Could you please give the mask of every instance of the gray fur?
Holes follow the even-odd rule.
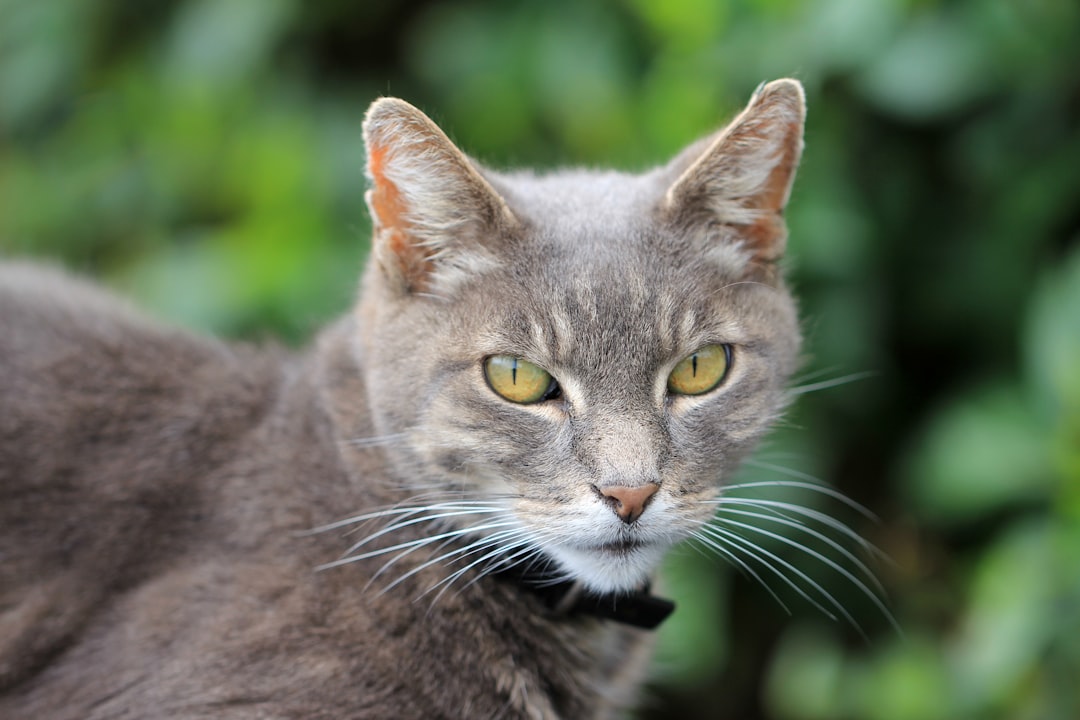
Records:
[[[598,590],[627,591],[649,576],[666,550],[709,519],[708,504],[784,407],[800,344],[795,305],[772,266],[784,244],[781,214],[801,147],[802,93],[795,81],[778,81],[761,90],[732,127],[645,176],[576,171],[540,176],[489,172],[461,154],[427,118],[400,100],[377,101],[364,126],[371,160],[374,249],[356,310],[329,328],[304,355],[222,343],[155,324],[89,284],[40,267],[9,263],[0,278],[0,717],[82,718],[570,718],[605,717],[630,701],[643,669],[649,634],[587,617],[551,617],[531,593],[485,574],[502,556],[544,565]],[[564,389],[560,399],[523,407],[501,399],[484,383],[483,359],[492,354],[518,355],[550,371]],[[699,397],[667,397],[665,379],[679,360],[710,342],[734,346],[732,372],[717,390]],[[637,522],[619,522],[594,489],[649,483],[660,488]],[[594,547],[628,539],[646,544],[621,556]],[[437,558],[475,541],[474,554]],[[424,540],[456,531],[448,545]],[[339,523],[346,517],[378,512],[380,517]]]

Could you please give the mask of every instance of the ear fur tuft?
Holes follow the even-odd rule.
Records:
[[[747,106],[708,146],[669,188],[664,202],[666,211],[679,223],[710,226],[721,225],[731,227],[757,263],[770,264],[782,257],[787,233],[783,213],[802,152],[805,98],[801,83],[791,79],[782,79],[759,86]]]
[[[471,162],[426,115],[403,100],[383,97],[371,105],[364,122],[368,177],[372,185],[365,197],[374,223],[373,255],[384,271],[407,291],[419,291],[431,288],[438,277],[445,281],[457,271],[476,271],[487,254],[479,240],[516,225],[516,219],[504,202]]]

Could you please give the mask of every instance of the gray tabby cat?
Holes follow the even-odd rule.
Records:
[[[374,245],[355,310],[325,331],[304,356],[223,343],[155,324],[91,285],[27,264],[8,264],[0,278],[0,718],[605,718],[634,700],[651,633],[668,608],[645,589],[662,556],[709,521],[719,492],[783,407],[801,343],[794,303],[777,269],[786,240],[783,212],[802,147],[804,97],[796,80],[765,84],[728,128],[691,146],[667,165],[639,176],[612,172],[496,173],[468,159],[424,114],[396,98],[375,101],[365,121]]]

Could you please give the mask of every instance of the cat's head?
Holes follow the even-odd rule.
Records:
[[[763,86],[730,126],[688,148],[667,165],[641,175],[573,170],[541,175],[493,172],[462,154],[423,113],[399,99],[381,99],[372,105],[364,125],[371,185],[367,198],[374,225],[372,256],[358,310],[360,321],[356,342],[378,436],[395,439],[384,447],[396,483],[442,509],[448,522],[471,531],[472,556],[544,562],[600,592],[627,590],[642,584],[667,550],[711,516],[717,494],[785,405],[785,384],[796,365],[800,339],[795,306],[776,269],[787,239],[783,213],[802,148],[804,96],[797,81],[781,80]]]

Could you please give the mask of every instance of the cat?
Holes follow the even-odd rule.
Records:
[[[787,384],[801,353],[797,309],[779,269],[787,238],[783,214],[802,149],[805,102],[801,84],[786,78],[762,86],[730,125],[645,174],[576,170],[540,174],[490,171],[466,156],[419,110],[396,98],[377,99],[364,120],[373,244],[355,309],[323,331],[307,353],[226,343],[157,324],[88,282],[25,262],[6,262],[0,275],[0,718],[609,718],[635,701],[655,626],[672,608],[647,588],[662,556],[710,520],[718,494],[790,399]]]

